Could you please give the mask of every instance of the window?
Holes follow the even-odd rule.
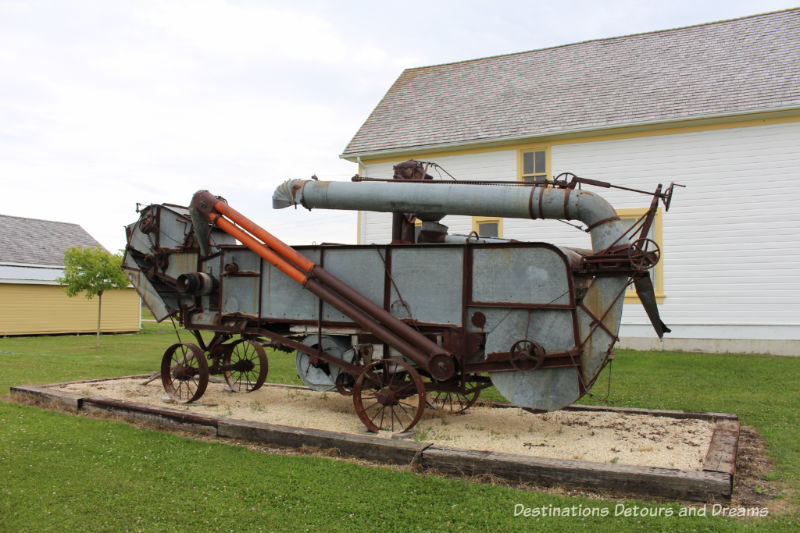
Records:
[[[503,226],[501,218],[473,217],[472,222],[472,230],[477,233],[479,237],[488,238],[501,238],[503,233]]]
[[[648,233],[647,237],[657,243],[661,252],[661,258],[658,264],[653,268],[649,272],[654,287],[657,303],[662,303],[665,297],[664,288],[663,272],[664,252],[662,230],[662,209],[658,208],[651,227]],[[638,209],[618,209],[617,212],[625,228],[629,228],[647,212],[646,208]],[[625,298],[626,302],[638,302],[638,297],[634,288],[632,286],[626,291]],[[633,234],[632,239],[637,240],[640,233],[640,229]]]
[[[519,150],[518,173],[520,181],[547,180],[550,175],[550,150],[548,146],[542,145],[525,147]]]

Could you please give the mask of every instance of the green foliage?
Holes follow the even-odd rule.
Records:
[[[72,247],[64,252],[64,276],[56,281],[66,286],[67,294],[71,297],[83,292],[89,300],[96,295],[102,296],[103,292],[115,288],[125,288],[128,284],[128,280],[121,267],[123,257],[119,254],[111,254],[98,245],[94,247]]]
[[[121,255],[111,254],[98,245],[94,247],[72,247],[64,252],[64,277],[56,279],[65,286],[69,298],[84,291],[88,300],[98,295],[98,311],[96,341],[96,348],[100,347],[102,296],[105,291],[115,288],[120,289],[128,286],[128,280],[121,267],[122,261]]]

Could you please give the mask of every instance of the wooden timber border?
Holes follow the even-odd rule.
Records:
[[[570,411],[613,412],[682,418],[697,418],[714,422],[715,428],[701,471],[522,456],[510,454],[436,447],[433,443],[402,439],[387,439],[370,436],[261,423],[193,413],[182,410],[96,396],[76,394],[52,388],[64,383],[37,386],[16,386],[11,388],[11,395],[16,398],[93,414],[110,413],[125,420],[151,423],[166,428],[201,434],[288,447],[306,446],[337,450],[342,454],[383,463],[405,465],[413,464],[426,469],[469,476],[487,474],[514,481],[560,484],[683,500],[702,501],[729,500],[732,493],[740,425],[736,415],[723,413],[708,413],[591,406],[568,406]],[[72,382],[82,383],[131,378],[148,378],[149,374]],[[511,407],[507,404],[498,404],[494,407]],[[276,386],[303,388],[272,384]]]

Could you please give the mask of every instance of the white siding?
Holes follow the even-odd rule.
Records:
[[[800,339],[800,209],[796,206],[800,188],[800,122],[783,124],[555,146],[552,151],[554,173],[568,170],[582,176],[603,179],[628,186],[650,189],[658,182],[674,181],[688,186],[676,190],[671,210],[663,216],[664,274],[665,301],[660,307],[663,319],[673,329],[672,338]],[[654,336],[641,306],[629,305],[624,310],[622,336]],[[645,207],[647,198],[619,191],[600,191],[616,208]]]
[[[663,217],[663,260],[665,301],[660,306],[663,319],[673,329],[672,338],[719,339],[800,339],[800,163],[800,122],[615,140],[554,145],[551,149],[551,168],[554,175],[564,171],[625,186],[653,190],[656,184],[674,181],[688,187],[677,188],[671,208]],[[515,179],[517,174],[517,150],[503,150],[439,158],[434,160],[459,179]],[[504,220],[504,237],[526,240],[540,240],[568,246],[589,247],[588,235],[557,221]],[[361,243],[389,241],[391,214],[363,213],[360,231]],[[653,331],[639,304],[626,305],[621,336],[654,337]],[[592,188],[618,208],[640,208],[649,205],[649,197],[621,191]],[[468,233],[471,229],[470,217],[445,217],[451,233]],[[366,166],[366,176],[390,178],[392,163]]]

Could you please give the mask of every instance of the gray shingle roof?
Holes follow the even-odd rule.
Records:
[[[76,224],[10,216],[0,215],[0,262],[42,265],[63,265],[63,254],[66,249],[75,246],[94,246],[100,244],[80,226]]]
[[[405,70],[346,147],[343,157],[414,148],[541,136],[570,132],[789,108],[800,108],[800,8],[677,29],[611,38],[488,58]]]

